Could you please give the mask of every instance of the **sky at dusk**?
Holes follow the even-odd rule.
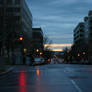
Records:
[[[73,30],[77,25],[79,22],[83,21],[83,17],[87,16],[88,15],[88,11],[92,9],[92,0],[27,0],[29,6],[31,10],[33,17],[33,26],[39,27],[40,26],[41,26],[45,34],[52,40],[54,44],[69,44],[73,42]]]

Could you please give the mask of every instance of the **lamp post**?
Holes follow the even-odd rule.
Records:
[[[25,63],[25,56],[23,52],[24,52],[23,49],[23,40],[24,40],[22,36],[19,37],[20,49],[19,47],[20,51],[20,63],[22,60],[24,65]]]

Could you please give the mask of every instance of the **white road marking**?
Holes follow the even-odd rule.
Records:
[[[74,80],[71,80],[72,83],[78,91],[78,92],[82,92],[81,88],[79,88],[77,84],[76,84]]]

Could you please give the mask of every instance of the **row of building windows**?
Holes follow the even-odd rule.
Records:
[[[83,36],[85,35],[81,34],[79,35],[75,37],[74,36],[74,40],[75,40],[85,37]]]
[[[15,4],[13,5],[19,5],[20,4],[20,0],[0,0],[0,5],[6,4],[9,5]]]
[[[2,15],[5,14],[5,16],[9,15],[13,15],[19,13],[20,13],[20,8],[16,7],[14,8],[7,8],[5,9],[5,13],[4,13],[4,9],[2,8],[0,8],[0,16],[4,16]]]
[[[18,7],[9,7],[11,8],[6,8],[6,12],[20,12],[20,8]]]
[[[28,15],[28,11],[26,9],[22,8],[22,15],[24,20],[26,20],[27,24],[30,25],[32,24],[32,16],[30,16]]]
[[[20,12],[20,8],[18,7],[8,7],[10,8],[6,8],[5,11],[8,12],[12,12],[10,13],[15,12]],[[3,12],[5,10],[2,8],[0,8],[0,12]]]
[[[75,32],[75,34],[79,34],[80,32],[83,33],[84,31],[85,30],[81,29],[80,30]]]
[[[15,26],[20,24],[20,16],[13,16],[12,18],[11,16],[7,16],[7,17],[5,17],[4,19],[5,20],[4,23],[7,27],[10,27],[10,26]],[[0,17],[0,19],[2,22],[0,22],[0,26],[2,26],[3,23],[2,22],[3,22],[3,17]],[[2,23],[2,24],[1,23]],[[0,27],[1,28],[1,27]]]

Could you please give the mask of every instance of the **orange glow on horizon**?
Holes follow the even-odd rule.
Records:
[[[43,46],[48,47],[71,47],[73,45],[71,44],[46,44]]]
[[[52,49],[52,51],[63,51],[63,49]]]

